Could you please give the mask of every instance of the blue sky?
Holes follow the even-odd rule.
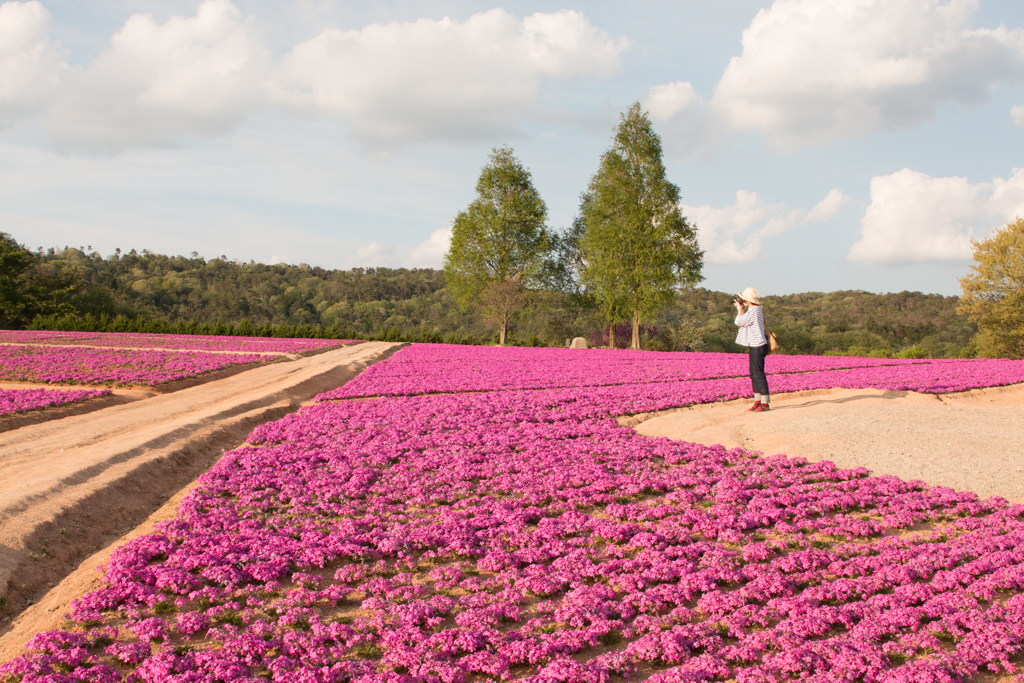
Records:
[[[624,108],[640,100],[663,138],[669,178],[681,187],[684,213],[697,225],[706,256],[705,287],[733,292],[751,285],[768,294],[845,289],[955,293],[971,262],[970,245],[1024,210],[1024,2],[952,0],[814,0],[597,3],[363,2],[236,0],[43,0],[0,3],[0,228],[31,247],[90,246],[106,255],[116,248],[331,267],[440,265],[451,221],[472,199],[476,178],[492,147],[508,144],[531,170],[555,230],[566,227]]]

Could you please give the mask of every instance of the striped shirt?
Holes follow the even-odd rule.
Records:
[[[736,343],[743,346],[752,347],[758,347],[767,344],[763,314],[761,306],[750,306],[744,314],[738,315],[735,319],[735,323],[739,328]]]

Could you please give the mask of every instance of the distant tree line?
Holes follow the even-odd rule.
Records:
[[[268,336],[324,336],[465,343],[497,343],[498,331],[479,309],[462,310],[445,286],[444,271],[429,269],[369,269],[329,270],[301,265],[267,265],[228,260],[129,252],[104,256],[87,248],[71,247],[30,252],[7,235],[0,235],[0,260],[15,252],[29,265],[15,278],[5,268],[0,305],[5,329],[39,328]],[[976,326],[957,310],[959,297],[917,293],[879,294],[857,291],[765,296],[765,307],[787,353],[838,353],[898,355],[913,348],[935,357],[974,355]],[[642,347],[657,350],[737,351],[730,294],[698,288],[676,295],[674,303],[640,331]],[[509,332],[509,343],[562,346],[566,339],[581,335],[597,346],[608,343],[608,325],[600,311],[582,305],[568,292],[542,290],[537,292]],[[630,344],[631,323],[623,323],[615,329],[618,347]]]

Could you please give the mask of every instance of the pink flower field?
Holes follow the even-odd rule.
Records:
[[[282,353],[299,354],[334,347],[353,342],[352,340],[279,338],[157,334],[43,331],[14,331],[0,330],[0,344],[30,344],[64,346],[91,346],[121,348],[159,348],[204,351],[225,351],[255,353]]]
[[[641,436],[614,421],[616,415],[749,395],[749,380],[736,376],[736,358],[606,351],[565,356],[562,351],[412,345],[296,414],[255,429],[246,446],[226,453],[183,502],[176,519],[114,551],[101,589],[74,602],[66,629],[36,635],[24,656],[0,667],[4,681],[286,681],[356,683],[463,683],[517,679],[532,683],[853,681],[901,683],[967,681],[981,672],[1016,673],[1024,645],[1024,506],[856,469]],[[774,392],[837,386],[940,392],[1024,382],[1024,363],[1008,361],[940,361],[884,363],[862,359],[776,359],[770,380]],[[633,378],[621,383],[565,385],[566,378],[601,374]],[[530,389],[515,388],[515,372],[529,378]],[[492,389],[480,388],[479,375],[495,378]]]
[[[83,390],[21,389],[5,390],[0,388],[0,417],[18,413],[82,401],[89,398],[106,396],[111,393],[109,389]]]
[[[249,364],[273,361],[277,356],[250,354],[220,354],[197,352],[151,351],[40,346],[0,345],[0,380],[33,382],[53,384],[63,383],[78,384],[145,385],[152,386],[188,378],[236,364]]]
[[[544,389],[568,387],[623,387],[607,390],[603,395],[632,395],[639,391],[652,401],[657,396],[671,396],[653,408],[608,407],[613,414],[700,403],[717,398],[728,399],[749,395],[748,362],[747,354],[697,353],[667,353],[597,349],[590,350],[469,347],[417,344],[403,350],[387,362],[371,366],[355,381],[325,396],[331,399],[477,391]],[[844,357],[772,355],[767,358],[766,372],[784,383],[776,391],[792,391],[833,387],[893,389],[945,393],[983,386],[1010,384],[1024,381],[1024,362],[995,360],[911,360]],[[722,380],[731,378],[743,378],[736,382],[704,384],[701,380]],[[731,387],[708,397],[707,388]],[[665,387],[649,387],[653,383],[664,383]],[[827,371],[848,371],[839,376]]]

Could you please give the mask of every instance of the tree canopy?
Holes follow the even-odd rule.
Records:
[[[0,324],[8,326],[15,324],[21,319],[27,305],[24,297],[22,277],[35,263],[31,253],[19,244],[8,234],[0,232]]]
[[[984,355],[1019,359],[1024,357],[1024,219],[1017,217],[998,230],[989,238],[980,242],[972,240],[975,264],[960,282],[963,292],[958,312],[968,316],[979,328],[978,342],[979,351]]]
[[[450,248],[443,261],[447,286],[463,308],[479,303],[498,324],[500,343],[505,344],[507,327],[513,316],[525,305],[527,289],[540,283],[545,272],[545,257],[550,248],[549,237],[545,225],[547,214],[546,205],[533,185],[530,172],[515,157],[510,147],[493,148],[488,164],[482,170],[476,186],[477,197],[466,210],[459,213],[453,222]]]
[[[61,315],[76,312],[72,300],[84,287],[83,274],[75,265],[63,262],[51,263],[34,254],[7,234],[0,231],[0,325],[11,327],[23,325],[39,315]]]
[[[680,189],[666,179],[660,139],[639,103],[634,103],[622,116],[611,147],[601,158],[600,165],[581,198],[580,213],[586,229],[579,243],[584,265],[581,274],[585,288],[592,293],[610,324],[628,315],[632,326],[631,348],[640,348],[640,324],[674,302],[674,293],[682,288],[694,286],[702,280],[703,251],[699,248],[695,229],[679,211]]]
[[[57,273],[77,273],[79,289],[67,302],[77,319],[35,319],[39,329],[65,329],[220,334],[233,322],[239,335],[249,320],[251,335],[312,336],[319,325],[326,334],[333,328],[343,338],[492,343],[497,340],[497,331],[489,331],[479,309],[461,310],[446,287],[443,270],[418,269],[358,268],[347,270],[330,270],[304,265],[269,264],[157,254],[146,250],[106,255],[69,247],[32,253],[35,265],[17,280],[20,287],[34,279],[37,269]],[[772,312],[773,329],[779,332],[786,353],[841,353],[853,355],[900,355],[912,348],[937,358],[974,356],[977,326],[957,311],[959,298],[908,292],[885,294],[845,291],[765,297]],[[706,351],[735,352],[732,295],[697,288],[677,296],[675,304],[655,320],[656,331],[644,328],[643,348],[666,351],[675,348],[699,348],[698,333]],[[601,342],[602,315],[599,310],[575,305],[562,291],[536,289],[506,343],[563,346],[567,338],[585,336],[595,345]],[[33,324],[31,309],[18,322],[2,326],[15,329]],[[696,321],[700,329],[675,330],[679,321]],[[681,331],[694,333],[689,340],[676,339]],[[628,338],[628,328],[624,326],[619,339]]]

